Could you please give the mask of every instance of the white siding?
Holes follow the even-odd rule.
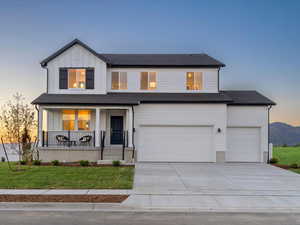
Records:
[[[118,68],[107,69],[107,89],[110,93],[110,91],[119,91],[117,90],[111,90],[111,75],[112,71],[116,71],[127,72],[127,76],[128,88],[127,90],[119,90],[122,92],[147,92],[146,90],[140,90],[140,73],[143,72],[153,71],[157,73],[157,89],[149,91],[148,92],[187,92],[218,92],[218,69],[203,69],[187,68],[183,69],[169,68],[164,69],[160,68],[140,68],[136,69],[132,68],[124,68],[116,69]],[[203,72],[203,90],[192,91],[186,90],[186,72]]]
[[[227,106],[224,104],[143,104],[135,107],[135,129],[136,127],[135,138],[138,152],[139,143],[139,136],[140,130],[143,125],[168,125],[197,126],[212,126],[212,132],[213,146],[212,144],[213,158],[215,159],[216,151],[225,151],[226,147],[226,133],[227,119],[226,121]],[[220,133],[217,132],[218,128],[222,129]]]
[[[79,45],[75,45],[60,55],[49,62],[47,66],[48,70],[48,76],[49,81],[48,86],[48,92],[56,94],[66,94],[64,93],[73,94],[106,94],[106,63],[101,60],[97,57]],[[59,89],[59,67],[91,67],[95,68],[95,89],[91,90],[77,90]]]
[[[259,128],[260,130],[260,152],[261,156],[260,158],[262,163],[263,157],[263,152],[267,152],[268,150],[268,111],[266,106],[228,106],[227,113],[228,128],[233,128],[237,127],[244,128]]]

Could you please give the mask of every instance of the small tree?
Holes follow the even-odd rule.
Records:
[[[31,137],[33,132],[33,128],[37,125],[36,124],[34,113],[34,108],[28,104],[24,102],[25,98],[21,94],[17,93],[14,96],[12,101],[9,100],[2,108],[0,116],[1,126],[2,124],[2,130],[4,137],[5,141],[10,144],[11,148],[12,149],[18,152],[19,160],[25,160],[30,161],[32,160],[31,147]]]

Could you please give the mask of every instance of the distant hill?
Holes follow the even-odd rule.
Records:
[[[289,146],[292,145],[296,145],[300,144],[300,127],[296,127],[283,123],[280,122],[270,123],[270,142],[274,144],[275,145],[283,145],[285,144]]]

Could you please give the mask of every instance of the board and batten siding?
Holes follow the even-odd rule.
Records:
[[[259,128],[260,130],[260,138],[261,158],[261,162],[263,162],[264,156],[264,152],[268,152],[268,110],[267,106],[228,106],[227,113],[227,127],[232,128]]]
[[[225,151],[226,145],[227,108],[226,104],[142,104],[135,107],[135,130],[136,128],[135,137],[137,149],[138,152],[139,140],[139,134],[141,131],[141,127],[148,125],[158,125],[191,126],[195,126],[212,127],[212,144],[213,154],[214,160],[216,157],[216,151]],[[222,132],[218,133],[218,128],[220,128]]]
[[[75,45],[52,60],[47,64],[48,72],[48,93],[51,94],[106,94],[106,63],[79,45]],[[94,68],[94,89],[82,89],[84,90],[76,89],[59,89],[59,68],[65,68],[63,67],[88,68]]]
[[[184,68],[185,69],[177,68],[164,68],[166,69],[158,68],[109,68],[107,71],[107,90],[110,92],[166,92],[170,93],[175,92],[199,92],[214,93],[218,92],[218,69],[206,69]],[[190,90],[186,90],[186,72],[202,72],[203,76],[203,90],[196,90],[192,91]],[[141,90],[140,86],[140,82],[141,72],[157,72],[157,89],[148,91],[146,90]],[[127,72],[127,84],[128,88],[125,90],[111,90],[111,83],[112,79],[111,76],[112,72]]]

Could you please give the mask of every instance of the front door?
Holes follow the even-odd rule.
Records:
[[[122,144],[123,136],[123,116],[111,116],[111,144]]]

